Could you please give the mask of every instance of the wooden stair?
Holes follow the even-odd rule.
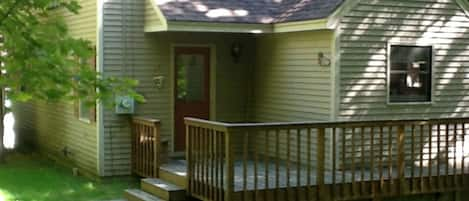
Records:
[[[187,169],[186,162],[183,160],[171,160],[167,162],[168,163],[162,165],[159,169],[159,175],[162,180],[172,183],[181,187],[185,189],[187,184],[186,181]]]
[[[164,200],[171,201],[184,201],[186,198],[186,191],[182,188],[178,186],[160,179],[153,179],[147,178],[149,179],[143,179],[141,182],[141,187],[143,191],[150,193],[154,195],[158,195],[160,197]]]
[[[162,201],[164,200],[151,194],[143,191],[139,189],[127,189],[124,194],[124,198],[128,200],[129,201]]]
[[[181,161],[174,160],[170,160],[164,165],[159,168],[159,172],[160,178],[145,178],[141,180],[141,189],[129,189],[125,191],[124,196],[125,200],[130,201],[177,201],[194,200],[188,198],[186,192],[185,188],[186,184],[186,175],[185,162]]]

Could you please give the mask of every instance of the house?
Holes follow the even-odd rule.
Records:
[[[466,76],[469,66],[469,3],[464,0],[401,1],[397,0],[257,0],[206,0],[194,1],[172,0],[79,0],[83,8],[78,16],[65,13],[72,34],[93,41],[97,50],[97,70],[105,75],[130,77],[141,81],[138,90],[148,101],[136,105],[133,114],[117,114],[115,109],[107,109],[97,104],[96,123],[89,117],[90,113],[80,108],[75,113],[72,104],[56,104],[34,103],[16,107],[17,126],[22,134],[34,136],[41,150],[51,155],[72,160],[84,173],[103,177],[131,174],[131,124],[128,117],[145,116],[159,120],[161,138],[171,156],[182,156],[192,142],[186,142],[186,133],[202,135],[202,131],[221,133],[232,128],[245,128],[252,124],[235,124],[241,122],[261,122],[354,121],[466,118],[469,83]],[[276,148],[290,157],[290,147],[299,147],[304,140],[299,137],[289,137]],[[334,146],[325,146],[326,166],[335,166]],[[234,124],[216,124],[211,127],[197,127],[208,122],[191,119],[184,120],[184,116]],[[454,122],[454,130],[462,130],[462,147],[465,143],[464,120]],[[292,149],[291,157],[298,157],[295,163],[306,159],[301,149]],[[272,142],[265,138],[253,139],[260,148]],[[331,131],[326,131],[328,137],[323,140],[332,145]],[[398,135],[409,128],[397,126]],[[461,137],[447,138],[455,141],[454,151]],[[306,131],[301,129],[295,130],[295,135],[303,135]],[[412,140],[412,151],[423,148],[422,141],[416,149]],[[250,150],[255,148],[240,145],[239,149]],[[396,143],[390,134],[390,146]],[[391,153],[388,159],[392,168],[393,162]],[[273,129],[282,124],[268,124]],[[416,128],[421,124],[412,126],[412,137]],[[410,145],[402,145],[401,149],[409,149]],[[198,131],[186,130],[196,126]],[[433,123],[429,123],[429,130],[433,130]],[[198,193],[199,197],[212,199]],[[393,154],[398,148],[389,150]],[[366,142],[362,139],[357,145]],[[220,126],[227,129],[217,130]],[[373,129],[365,131],[373,133]]]

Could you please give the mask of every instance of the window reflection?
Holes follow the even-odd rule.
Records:
[[[431,101],[431,76],[432,46],[410,46],[395,45],[391,46],[390,61],[390,81],[389,85],[390,91],[389,98],[390,96],[390,102],[426,102]]]
[[[176,86],[177,84],[177,99],[181,100],[190,101],[203,101],[204,97],[204,82],[205,78],[204,69],[204,56],[199,54],[181,54],[176,57],[177,75]]]

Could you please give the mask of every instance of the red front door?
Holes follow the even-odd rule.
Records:
[[[210,49],[206,47],[177,47],[175,50],[174,64],[175,63],[175,112],[175,151],[185,151],[185,132],[184,117],[192,117],[204,119],[209,119],[210,107]]]

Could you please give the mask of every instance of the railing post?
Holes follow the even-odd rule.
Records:
[[[327,200],[324,196],[326,195],[325,190],[324,192],[325,184],[324,176],[325,170],[325,128],[318,128],[317,131],[318,132],[317,137],[317,184],[318,188],[317,195],[317,200]]]
[[[231,133],[229,129],[228,128],[225,134],[225,154],[226,170],[225,177],[226,184],[224,200],[227,201],[231,201],[233,200],[234,186],[234,156],[231,137]]]
[[[153,170],[153,177],[158,178],[159,176],[160,155],[161,148],[160,147],[160,132],[159,128],[160,128],[159,122],[154,122],[153,127],[153,136],[154,138],[153,143],[154,141],[153,150],[154,157]]]
[[[398,139],[397,137],[398,143],[398,179],[399,179],[398,183],[399,187],[396,189],[400,192],[398,192],[399,195],[403,194],[406,192],[406,188],[405,169],[405,125],[399,125],[397,131]]]
[[[191,193],[193,189],[191,189],[192,186],[190,185],[192,181],[192,171],[193,163],[191,154],[193,150],[192,151],[191,140],[192,140],[190,134],[191,136],[190,130],[190,126],[185,121],[186,145],[186,156],[187,166],[187,174],[186,185],[189,193]]]

